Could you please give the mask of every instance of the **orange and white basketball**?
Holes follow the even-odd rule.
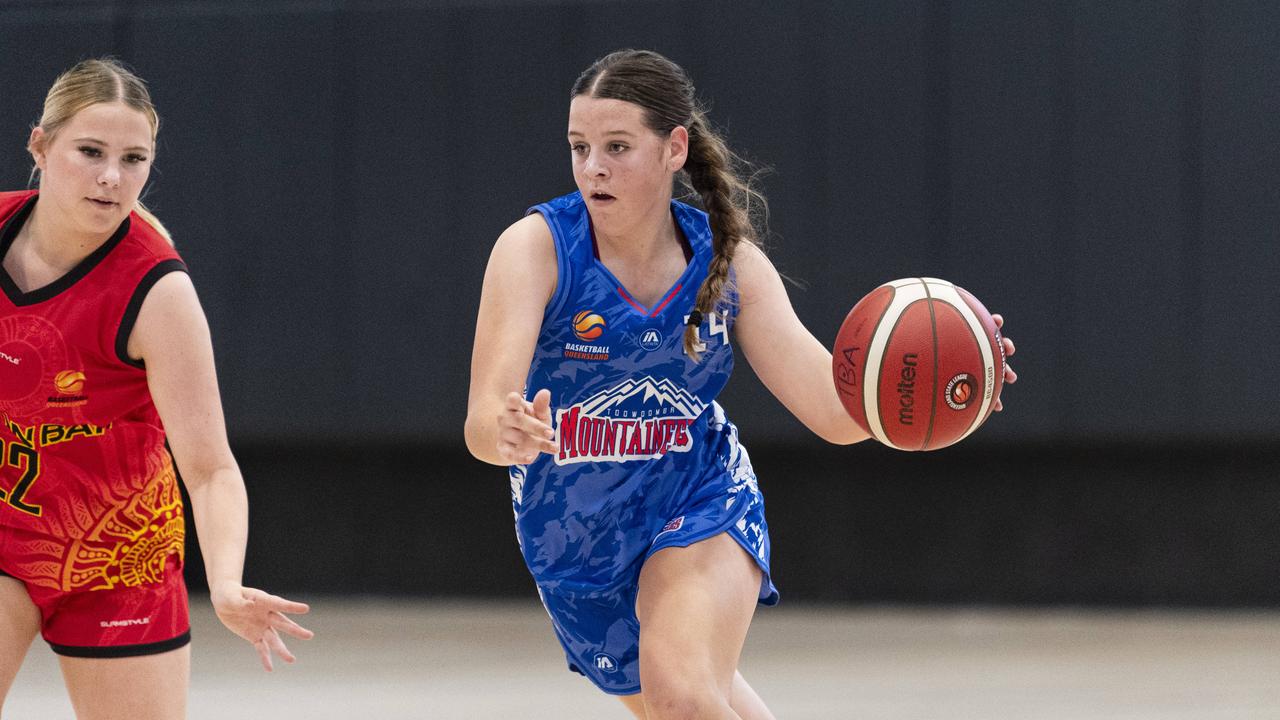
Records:
[[[853,307],[839,330],[832,358],[835,386],[845,408],[854,421],[879,442],[901,450],[933,450],[956,443],[974,432],[990,416],[1003,385],[1004,357],[1000,333],[987,309],[971,294],[949,282],[929,277],[894,280],[875,289]]]

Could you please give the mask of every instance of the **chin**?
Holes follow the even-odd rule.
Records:
[[[101,215],[103,216],[91,217],[82,219],[81,226],[86,232],[97,234],[111,234],[116,230],[127,216],[127,213],[114,213],[109,216]]]

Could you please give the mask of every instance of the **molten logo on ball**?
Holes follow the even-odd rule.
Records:
[[[962,410],[966,408],[973,395],[973,384],[969,374],[961,373],[952,378],[947,385],[945,391],[945,398],[948,405],[954,410]]]
[[[589,310],[585,310],[574,315],[573,326],[575,334],[579,339],[585,342],[593,342],[601,336],[606,326],[604,319],[599,315]]]
[[[66,370],[57,374],[54,379],[54,384],[57,391],[62,394],[67,395],[72,395],[80,393],[83,389],[85,378],[83,373],[78,371]]]

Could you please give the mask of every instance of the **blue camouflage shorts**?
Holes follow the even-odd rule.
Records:
[[[639,653],[639,622],[635,613],[640,565],[610,588],[588,592],[538,587],[541,599],[551,618],[556,635],[565,650],[569,668],[585,676],[606,693],[623,696],[640,692]],[[645,558],[666,547],[684,547],[726,532],[753,558],[763,573],[759,597],[760,604],[775,605],[780,595],[771,580],[769,568],[770,545],[762,497],[752,476],[750,482],[734,485],[728,493],[701,499],[667,522],[653,539]]]

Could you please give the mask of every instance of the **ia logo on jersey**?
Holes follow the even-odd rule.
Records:
[[[559,449],[553,460],[559,465],[586,462],[620,462],[661,457],[668,452],[688,452],[694,440],[688,428],[707,406],[694,395],[664,378],[659,380],[646,376],[638,379],[630,379],[568,407],[557,410],[556,439]]]
[[[641,348],[647,351],[652,351],[658,349],[662,343],[661,335],[657,329],[649,328],[642,332],[639,339],[639,344]]]
[[[618,664],[615,658],[605,653],[598,653],[594,659],[595,664],[598,669],[606,673],[611,673],[616,672],[618,668]]]

